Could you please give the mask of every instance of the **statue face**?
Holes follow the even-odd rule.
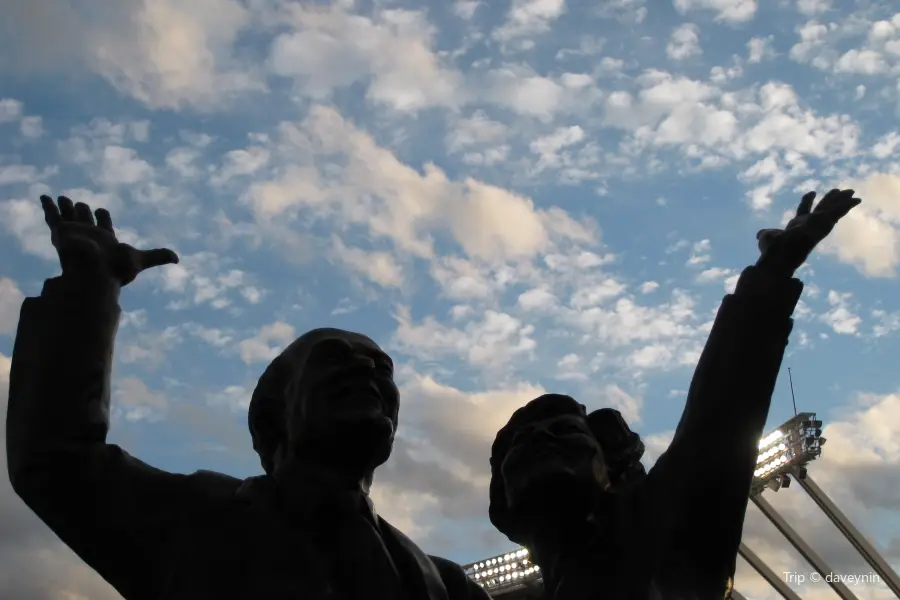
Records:
[[[522,427],[514,436],[511,447],[501,465],[508,505],[514,510],[533,510],[550,509],[558,500],[560,504],[568,504],[573,501],[575,496],[592,495],[598,490],[609,486],[601,448],[589,430],[584,417],[567,414],[531,423]]]
[[[389,356],[367,336],[336,329],[323,329],[310,332],[302,337],[289,348],[294,375],[287,397],[286,412],[288,442],[294,455],[358,469],[362,472],[370,471],[387,460],[391,452],[399,409],[399,392],[393,380],[393,364]]]

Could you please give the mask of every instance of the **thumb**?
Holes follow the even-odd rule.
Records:
[[[840,220],[850,212],[854,208],[862,203],[862,200],[858,198],[852,198],[847,204],[836,211],[836,220]]]
[[[139,256],[139,270],[144,270],[169,264],[178,264],[179,258],[175,252],[169,249],[156,249],[140,251]]]
[[[800,216],[805,215],[810,213],[812,208],[813,203],[816,196],[816,191],[811,191],[803,196],[796,212],[796,216]]]

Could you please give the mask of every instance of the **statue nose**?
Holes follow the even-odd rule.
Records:
[[[535,430],[532,434],[532,439],[536,441],[547,442],[551,442],[556,440],[557,436],[553,432],[548,429],[542,429]]]
[[[371,358],[367,356],[359,354],[353,355],[353,360],[352,364],[355,369],[366,370],[375,370],[375,361]]]

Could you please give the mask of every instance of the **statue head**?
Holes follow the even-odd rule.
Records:
[[[557,514],[564,506],[581,501],[606,485],[607,479],[602,451],[587,424],[585,407],[568,396],[548,394],[534,400],[515,411],[507,424],[499,431],[493,444],[491,454],[490,517],[496,527],[517,543],[527,543],[527,534],[533,523],[548,514]]]
[[[297,461],[317,463],[354,476],[367,477],[390,456],[398,419],[399,393],[393,379],[393,364],[389,356],[367,336],[338,329],[316,329],[302,335],[273,360],[260,378],[251,400],[249,411],[249,423],[255,449],[267,474],[275,474],[281,465]]]
[[[556,519],[583,514],[595,507],[598,496],[612,489],[639,470],[643,446],[638,436],[630,431],[618,411],[605,409],[587,414],[585,407],[568,396],[549,394],[535,399],[516,411],[498,434],[492,447],[490,497],[490,517],[493,524],[516,543],[527,544],[536,524],[548,524],[548,517]]]

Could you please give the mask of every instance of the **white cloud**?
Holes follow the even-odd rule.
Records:
[[[151,178],[154,172],[153,167],[146,161],[140,158],[138,154],[134,149],[111,145],[103,149],[101,162],[99,166],[98,181],[106,186],[132,185]]]
[[[456,15],[465,20],[470,20],[474,17],[477,10],[483,3],[478,0],[455,0],[453,7]]]
[[[711,260],[711,243],[709,239],[704,239],[693,244],[691,254],[687,262],[686,261],[687,266],[698,266],[708,262]]]
[[[837,72],[870,75],[882,73],[888,70],[888,65],[883,56],[878,52],[871,50],[861,50],[853,49],[848,51],[839,58],[835,64],[834,67]]]
[[[850,302],[852,298],[852,294],[846,293],[839,293],[831,289],[826,296],[831,307],[829,311],[822,315],[822,320],[832,328],[835,333],[843,335],[849,335],[856,334],[862,321],[860,317],[853,312]]]
[[[513,0],[505,23],[492,32],[492,37],[503,43],[508,43],[514,39],[527,37],[546,32],[554,21],[561,17],[565,10],[565,0]],[[534,42],[530,40],[520,40],[520,48],[529,49],[534,46]]]
[[[799,12],[807,16],[814,16],[826,12],[830,9],[831,0],[796,0],[796,7]]]
[[[51,243],[49,232],[39,203],[34,200],[18,199],[5,201],[1,206],[3,215],[2,223],[6,230],[16,238],[24,252],[47,260],[56,261],[58,257],[55,249]]]
[[[9,98],[2,98],[0,101],[0,123],[3,123],[18,120],[22,114],[23,106],[21,102],[17,100]]]
[[[894,131],[886,134],[876,142],[872,149],[872,154],[877,158],[882,159],[890,157],[900,146],[900,133]]]
[[[286,142],[285,153],[291,164],[283,169],[278,180],[253,185],[249,197],[261,219],[271,218],[306,207],[317,211],[319,218],[329,215],[366,227],[373,239],[389,239],[399,250],[430,259],[434,254],[431,231],[441,229],[450,234],[468,256],[492,260],[528,257],[551,248],[555,239],[589,241],[592,234],[559,210],[543,211],[536,208],[533,201],[504,189],[470,178],[460,182],[451,181],[441,169],[426,163],[422,173],[400,162],[391,151],[376,144],[372,137],[356,128],[333,109],[316,106],[302,124],[283,124],[281,130]],[[324,154],[344,156],[344,166],[321,171],[309,151],[314,143]]]
[[[532,336],[535,328],[508,314],[490,310],[485,312],[479,320],[473,320],[460,329],[444,326],[431,317],[426,317],[421,324],[415,324],[408,309],[400,308],[396,315],[398,326],[395,335],[395,344],[408,354],[430,360],[444,356],[457,356],[473,366],[488,369],[501,367],[515,358],[527,357],[537,346]]]
[[[192,254],[181,254],[179,264],[171,265],[142,274],[142,278],[156,285],[165,293],[176,297],[167,307],[173,310],[182,310],[194,306],[208,305],[217,310],[221,310],[230,307],[237,296],[253,296],[255,292],[246,290],[254,287],[251,276],[241,270],[227,267],[227,261],[221,260],[212,252],[206,251]],[[147,246],[138,242],[137,246]]]
[[[583,113],[602,99],[603,93],[594,85],[591,76],[577,73],[564,73],[556,79],[540,75],[529,69],[518,66],[507,66],[488,71],[481,97],[490,102],[509,109],[520,115],[536,118],[544,122],[550,122],[557,114]]]
[[[302,93],[317,99],[326,99],[336,90],[371,78],[366,95],[368,100],[402,111],[413,111],[432,106],[454,107],[464,99],[460,95],[464,89],[462,77],[433,52],[432,43],[437,30],[427,22],[424,12],[396,9],[377,10],[372,18],[350,14],[337,4],[326,8],[298,4],[291,7],[289,21],[294,30],[278,36],[272,44],[269,66],[273,73],[295,79]]]
[[[456,121],[446,137],[446,144],[448,152],[455,153],[476,146],[502,144],[507,137],[508,127],[504,124],[488,118],[483,110],[478,110],[471,115],[473,116]]]
[[[682,14],[695,10],[703,10],[715,12],[717,20],[729,23],[741,23],[753,19],[758,8],[756,0],[674,0],[674,7]]]
[[[552,293],[544,289],[534,288],[519,295],[517,302],[518,307],[526,311],[538,311],[550,309],[557,305],[559,301]]]
[[[196,149],[188,147],[178,147],[168,152],[165,158],[166,165],[182,177],[187,178],[195,177],[200,174],[200,169],[196,164],[201,155]]]
[[[559,155],[560,151],[580,144],[585,138],[585,132],[579,125],[565,127],[559,127],[553,133],[539,138],[530,143],[529,148],[531,152],[539,156],[538,161],[534,168],[534,172],[540,172],[546,169],[555,169],[561,167],[563,163],[571,163],[571,157]]]
[[[775,37],[770,35],[764,38],[758,37],[751,38],[747,43],[748,55],[747,62],[751,64],[759,63],[774,57],[775,53],[772,46]]]
[[[221,168],[209,179],[212,185],[221,185],[236,177],[252,175],[262,169],[269,163],[271,155],[268,149],[258,146],[252,146],[245,149],[230,150],[223,158]]]
[[[353,270],[383,287],[400,287],[403,283],[403,271],[393,255],[387,252],[369,251],[346,246],[336,235],[333,239],[333,252],[338,259]]]
[[[43,122],[41,116],[24,116],[20,122],[20,132],[23,137],[30,139],[36,139],[41,137],[44,133],[43,126]]]
[[[18,322],[19,312],[24,299],[24,295],[13,280],[4,277],[0,277],[0,335],[11,335],[15,332]]]
[[[0,166],[0,186],[19,184],[35,184],[47,179],[56,174],[58,170],[55,166],[46,168],[42,172],[32,165],[14,164]]]
[[[841,262],[852,265],[865,275],[871,277],[893,277],[900,260],[900,188],[900,177],[891,174],[873,173],[868,177],[852,184],[863,203],[848,214],[838,225],[822,246],[822,251],[835,256]]]
[[[696,25],[689,23],[685,23],[674,29],[669,39],[667,47],[667,54],[670,59],[675,60],[682,60],[702,54],[699,37],[699,29]]]
[[[295,335],[294,327],[286,323],[278,321],[262,327],[254,337],[243,340],[238,344],[241,359],[248,365],[272,361],[287,345],[294,341]]]
[[[141,0],[134,7],[134,12],[123,18],[114,10],[109,17],[119,16],[122,20],[111,27],[88,27],[89,61],[97,71],[120,90],[153,108],[174,109],[190,106],[202,109],[216,108],[229,101],[234,94],[254,90],[264,90],[264,84],[258,73],[241,64],[234,58],[233,45],[239,33],[252,22],[251,12],[236,0],[205,0],[184,4],[169,0]]]
[[[630,395],[624,391],[617,385],[607,385],[600,392],[599,397],[596,401],[592,398],[585,398],[585,401],[591,402],[593,406],[598,406],[614,408],[620,411],[623,417],[628,424],[633,427],[641,423],[641,412],[643,405],[643,399]]]
[[[123,418],[129,421],[158,420],[168,407],[168,401],[164,394],[148,388],[145,382],[136,378],[124,378],[117,380],[113,394],[117,401],[115,410],[121,413]]]
[[[732,269],[717,267],[711,267],[713,268],[706,269],[699,274],[696,279],[698,283],[724,282],[734,274],[734,270]]]

